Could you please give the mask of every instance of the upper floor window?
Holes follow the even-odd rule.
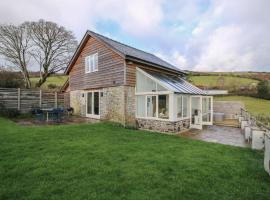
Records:
[[[98,53],[97,53],[90,55],[86,57],[85,58],[85,71],[86,73],[90,73],[93,72],[98,71]]]

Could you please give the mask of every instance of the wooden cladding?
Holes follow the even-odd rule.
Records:
[[[153,71],[165,74],[171,75],[178,76],[179,74],[174,73],[170,71],[160,69],[150,66],[137,63],[126,61],[126,85],[135,87],[136,83],[136,67],[138,67],[142,69]]]
[[[159,68],[154,66],[141,63],[138,63],[135,61],[126,60],[121,56],[112,48],[103,42],[95,38],[88,36],[85,41],[72,66],[69,73],[69,79],[70,91],[77,90],[95,89],[109,87],[124,85],[135,87],[136,83],[136,67],[149,70],[156,71],[167,74],[174,75],[180,75],[169,70]],[[97,53],[98,53],[98,71],[93,72],[89,73],[85,73],[85,57]]]
[[[124,84],[124,59],[106,45],[92,37],[89,37],[81,52],[76,61],[69,74],[69,78],[70,90],[78,90],[99,88],[115,86]],[[85,73],[85,57],[95,53],[98,53],[98,71],[89,73]]]

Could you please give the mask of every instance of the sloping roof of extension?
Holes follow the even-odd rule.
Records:
[[[182,78],[174,76],[158,73],[151,71],[147,71],[149,70],[145,71],[147,73],[155,79],[157,80],[164,86],[170,90],[175,92],[178,93],[184,94],[201,95],[207,95],[207,93],[199,88],[191,84]]]
[[[151,66],[165,69],[173,71],[177,73],[187,74],[186,73],[186,72],[181,70],[178,68],[165,61],[154,55],[127,45],[114,40],[94,32],[88,30],[85,35],[78,47],[66,70],[65,69],[65,73],[68,73],[74,61],[77,57],[77,55],[80,51],[87,38],[87,36],[91,36],[103,42],[109,47],[111,48],[119,54],[125,59],[133,61],[141,62],[145,64],[151,65]]]

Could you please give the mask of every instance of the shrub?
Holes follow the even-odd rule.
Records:
[[[0,116],[6,117],[9,118],[15,118],[19,116],[20,114],[20,112],[16,109],[7,108],[3,105],[5,104],[0,103]]]
[[[47,85],[48,89],[55,89],[59,87],[55,84],[51,83]]]
[[[260,81],[257,86],[257,95],[259,98],[270,99],[270,86],[269,81],[263,80],[264,81]]]
[[[7,88],[18,88],[23,86],[24,84],[23,78],[22,77],[20,73],[16,72],[9,71],[5,70],[0,70],[0,87]]]

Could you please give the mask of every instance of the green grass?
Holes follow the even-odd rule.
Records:
[[[191,76],[190,79],[194,85],[203,86],[210,87],[219,86],[219,80],[220,76],[216,76],[212,75],[214,76]],[[234,85],[240,86],[241,85],[248,85],[252,83],[258,83],[258,81],[253,79],[236,77],[230,76],[223,76],[224,80],[224,87],[229,88],[233,86]]]
[[[220,101],[240,101],[244,102],[245,106],[248,111],[254,115],[258,115],[269,116],[270,114],[270,100],[267,100],[256,98],[244,96],[225,96],[221,97],[215,97],[215,100]]]
[[[156,199],[241,199],[270,199],[270,178],[263,168],[263,152],[248,149],[198,141],[180,137],[126,129],[112,124],[72,125],[36,127],[25,127],[19,126],[8,120],[0,118],[0,181],[0,199],[105,199]]]
[[[43,89],[48,89],[48,84],[54,84],[58,86],[59,87],[63,86],[63,85],[67,79],[69,77],[65,76],[51,76],[51,78],[50,76],[42,86]],[[39,77],[33,77],[30,79],[33,85],[34,87],[36,83],[37,83],[39,79]]]

